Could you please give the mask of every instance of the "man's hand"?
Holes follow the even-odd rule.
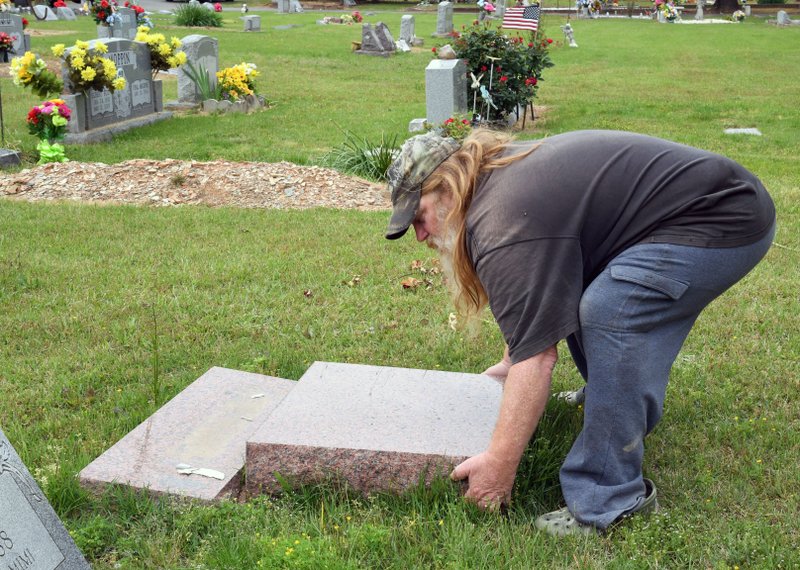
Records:
[[[510,462],[494,456],[488,452],[484,452],[463,462],[454,469],[450,476],[453,481],[468,479],[469,486],[464,498],[474,503],[481,509],[494,511],[499,510],[501,506],[509,504],[517,466],[516,462]]]
[[[502,383],[504,383],[512,365],[509,355],[508,348],[506,345],[503,357],[500,362],[486,369],[483,374],[491,377]]]

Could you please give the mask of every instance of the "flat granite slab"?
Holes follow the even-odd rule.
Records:
[[[213,367],[85,468],[79,475],[81,484],[95,488],[114,483],[148,490],[155,494],[169,494],[209,501],[237,495],[242,485],[242,472],[245,461],[245,444],[255,430],[296,385],[295,381],[217,367]],[[202,469],[200,473],[179,473],[179,467],[185,470]]]
[[[320,482],[333,477],[346,480],[350,487],[365,494],[378,491],[398,492],[433,478],[437,474],[446,475],[458,463],[485,450],[490,440],[499,410],[502,388],[498,382],[484,375],[336,363],[316,362],[309,368],[292,391],[247,441],[247,495],[277,492],[280,488],[276,472],[294,485]]]

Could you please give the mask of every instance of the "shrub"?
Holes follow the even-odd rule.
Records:
[[[544,69],[553,66],[548,53],[548,46],[553,42],[540,31],[538,36],[531,33],[527,40],[520,36],[507,36],[489,23],[480,24],[477,20],[452,43],[457,57],[465,60],[468,69],[477,79],[482,75],[481,84],[486,86],[497,109],[491,109],[491,115],[499,114],[503,119],[535,97]],[[468,100],[473,101],[472,93],[468,93]],[[496,58],[493,71],[491,58]],[[489,89],[490,73],[492,85]]]
[[[758,0],[757,4],[785,4],[787,0]]]
[[[343,145],[330,151],[322,160],[324,164],[343,172],[376,181],[386,181],[386,174],[396,155],[398,148],[396,136],[387,140],[382,133],[380,143],[375,144],[364,138],[359,137],[349,131],[344,131],[346,141]]]
[[[187,5],[175,9],[175,24],[180,26],[197,27],[222,27],[222,18],[221,14],[208,10],[200,5]]]

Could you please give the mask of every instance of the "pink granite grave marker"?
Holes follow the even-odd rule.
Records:
[[[160,494],[170,494],[195,498],[208,501],[237,495],[241,488],[241,474],[245,458],[245,442],[297,383],[289,380],[217,367],[213,367],[80,472],[80,481],[84,486],[99,487],[112,483],[122,484]],[[204,470],[199,473],[179,474],[179,466]]]
[[[359,365],[316,362],[306,372],[291,392],[247,442],[247,493],[276,492],[280,487],[274,473],[279,473],[292,483],[315,483],[333,475],[344,479],[354,489],[364,493],[376,491],[401,491],[415,485],[424,478],[427,483],[437,474],[447,475],[452,467],[469,457],[484,451],[489,442],[499,409],[502,387],[495,381],[484,375]]]

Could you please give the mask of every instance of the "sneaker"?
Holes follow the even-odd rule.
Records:
[[[553,395],[555,399],[563,401],[567,404],[574,407],[583,404],[585,401],[585,385],[578,390],[559,392]]]
[[[554,536],[583,535],[599,534],[606,531],[592,525],[579,522],[570,512],[567,507],[539,516],[535,521],[536,528]],[[642,504],[632,511],[619,516],[609,527],[609,529],[635,514],[645,515],[658,512],[659,508],[656,487],[652,481],[645,477],[646,496]]]

